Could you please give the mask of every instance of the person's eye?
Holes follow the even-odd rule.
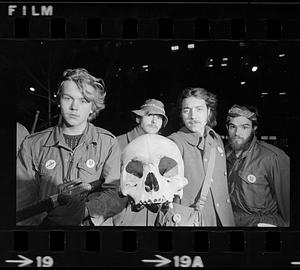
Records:
[[[88,103],[88,101],[87,100],[83,98],[82,100],[81,98],[81,103]]]
[[[68,101],[71,99],[71,98],[67,96],[63,96],[63,100]]]

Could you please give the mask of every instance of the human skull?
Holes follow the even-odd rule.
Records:
[[[121,179],[120,181],[121,191],[125,196],[129,195],[134,200],[135,204],[147,204],[172,202],[175,194],[181,198],[183,194],[183,188],[188,182],[184,175],[184,167],[181,154],[176,144],[168,138],[154,134],[144,134],[146,135],[139,136],[126,146],[122,153],[121,160]]]

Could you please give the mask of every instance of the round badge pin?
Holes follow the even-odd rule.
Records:
[[[46,169],[50,170],[54,168],[56,165],[56,161],[54,160],[48,160],[45,164]]]
[[[256,180],[256,179],[255,175],[249,174],[247,178],[247,179],[250,183],[254,183]]]
[[[87,167],[89,168],[93,168],[95,165],[95,161],[92,159],[88,159],[86,162]]]
[[[222,154],[224,153],[224,150],[219,146],[218,145],[217,149],[221,155]]]
[[[173,215],[172,219],[174,223],[178,224],[181,220],[181,215],[177,213]]]
[[[221,155],[222,156],[224,156],[224,150],[219,146],[218,145],[217,149]]]

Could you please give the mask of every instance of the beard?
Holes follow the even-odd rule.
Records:
[[[249,147],[252,141],[255,134],[255,133],[253,130],[250,135],[246,138],[244,139],[238,136],[230,137],[229,139],[229,143],[231,147],[234,151],[247,150]]]

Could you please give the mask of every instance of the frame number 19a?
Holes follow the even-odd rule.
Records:
[[[177,267],[204,267],[202,260],[200,256],[196,256],[193,258],[189,257],[191,256],[184,255],[182,256],[174,256],[173,258],[174,262],[174,266]]]

